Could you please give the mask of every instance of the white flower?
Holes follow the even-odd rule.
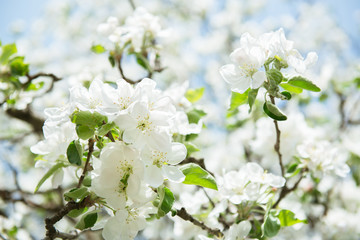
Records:
[[[105,225],[102,233],[103,237],[107,240],[133,240],[136,236],[138,232],[146,227],[145,215],[137,209],[133,208],[134,209],[128,209],[118,210],[113,217],[110,217],[107,221]]]
[[[108,85],[102,89],[103,103],[100,107],[101,111],[102,111],[113,118],[120,113],[126,112],[130,105],[137,101],[140,97],[139,95],[130,84],[121,79],[116,80],[117,87],[116,89]]]
[[[249,221],[245,220],[246,221],[243,221],[238,224],[234,224],[230,227],[228,231],[225,235],[225,240],[244,240],[245,238],[249,233],[251,229],[251,224]]]
[[[100,156],[100,167],[94,171],[94,177],[92,183],[92,188],[96,194],[106,199],[107,203],[112,207],[116,209],[123,209],[126,205],[128,198],[136,199],[141,188],[141,183],[143,176],[143,164],[140,160],[138,152],[130,146],[128,146],[121,142],[108,143],[103,149]]]
[[[30,148],[33,153],[41,155],[45,155],[45,158],[50,161],[55,161],[61,155],[65,155],[67,149],[69,145],[73,140],[77,139],[77,135],[75,129],[75,124],[69,121],[62,123],[46,120],[43,129],[45,139],[39,142],[35,145]]]
[[[159,111],[149,111],[148,106],[145,102],[135,102],[129,109],[128,113],[124,114],[120,114],[114,121],[120,128],[120,129],[124,130],[123,136],[123,140],[128,143],[131,143],[140,148],[145,145],[148,145],[152,147],[157,148],[161,147],[167,144],[171,141],[169,133],[167,131],[169,127],[169,120],[166,116],[166,113]]]
[[[239,204],[245,201],[255,201],[259,203],[263,203],[267,201],[267,198],[270,187],[274,187],[279,188],[285,185],[285,178],[271,174],[264,171],[262,167],[255,163],[248,163],[239,169],[239,171],[231,171],[225,174],[222,181],[220,185],[220,190],[225,198],[229,199],[229,201],[235,204]]]
[[[97,30],[100,34],[107,35],[108,35],[114,31],[118,25],[119,20],[115,17],[109,17],[106,23],[103,23],[98,26]]]
[[[294,42],[286,39],[284,32],[285,31],[281,28],[275,32],[266,33],[260,36],[259,40],[264,47],[267,51],[268,57],[277,57],[286,62],[289,66],[293,67],[296,71],[303,74],[306,70],[308,68],[315,64],[318,58],[316,52],[309,52],[305,60],[299,52],[298,50],[294,49]]]
[[[320,177],[323,173],[328,174],[333,174],[337,175],[341,177],[345,177],[350,170],[349,166],[346,163],[348,157],[348,153],[334,144],[327,141],[312,141],[310,140],[298,146],[297,149],[302,159],[304,165],[308,167],[315,175],[315,176]]]
[[[99,108],[102,104],[103,89],[105,85],[100,79],[94,79],[89,88],[90,89],[86,89],[85,87],[79,85],[75,86],[70,89],[70,102],[76,107],[82,111],[86,111],[90,110],[91,111],[98,110]]]
[[[184,160],[187,152],[186,147],[182,144],[178,142],[167,145],[160,149],[155,149],[147,147],[143,150],[141,155],[142,159],[145,164],[145,170],[144,175],[145,181],[153,187],[157,187],[161,185],[164,181],[164,177],[174,182],[182,182],[185,178],[184,174],[175,166],[171,166],[177,164]]]
[[[234,64],[230,64],[220,67],[220,73],[226,82],[228,82],[231,86],[231,90],[235,92],[243,93],[249,88],[255,89],[259,88],[266,79],[266,75],[264,71],[259,71],[261,67],[262,67],[266,60],[266,55],[264,50],[262,46],[253,38],[248,33],[242,34],[241,41],[241,47],[233,51],[230,56],[231,59]]]

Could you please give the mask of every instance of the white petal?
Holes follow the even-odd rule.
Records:
[[[141,138],[142,134],[140,130],[136,128],[134,129],[129,129],[125,130],[123,134],[123,138],[124,142],[129,143],[131,143],[137,146],[143,146],[144,142],[145,141],[140,141],[145,139]]]
[[[129,129],[136,128],[136,123],[135,119],[133,119],[130,115],[126,113],[122,113],[117,116],[114,121],[120,129],[124,130],[125,129]]]
[[[266,79],[266,75],[265,72],[257,71],[257,72],[253,74],[252,78],[253,80],[252,79],[252,84],[251,88],[254,89],[256,89],[260,87]]]
[[[172,148],[172,152],[169,156],[169,160],[168,163],[172,165],[175,165],[179,163],[185,159],[187,154],[187,150],[184,144],[176,142],[173,142],[171,148]]]
[[[164,179],[161,169],[154,165],[149,165],[145,167],[144,178],[145,182],[149,184],[150,186],[154,187],[158,187],[163,183]]]
[[[307,68],[312,67],[316,63],[318,59],[318,55],[314,52],[309,52],[307,55],[307,56],[304,62]]]
[[[52,181],[52,186],[53,188],[57,188],[58,186],[62,184],[63,179],[64,175],[64,172],[62,168],[61,168],[57,170],[53,176]]]
[[[172,166],[166,165],[164,167],[163,165],[162,171],[165,177],[171,181],[178,183],[180,183],[184,181],[185,179],[185,175],[181,172],[183,171],[179,170],[176,166]]]

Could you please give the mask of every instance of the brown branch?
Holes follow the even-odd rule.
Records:
[[[92,206],[94,202],[90,200],[90,196],[88,196],[81,202],[77,203],[73,201],[68,202],[65,206],[52,217],[48,218],[45,219],[46,237],[43,239],[48,240],[52,240],[56,238],[61,236],[65,237],[64,233],[58,232],[54,226],[54,224],[61,220],[64,216],[68,214],[71,210],[85,208],[83,207]],[[70,236],[67,233],[66,236]]]
[[[213,229],[207,226],[203,223],[199,221],[190,215],[185,209],[186,208],[181,208],[179,211],[178,209],[176,215],[186,221],[190,221],[190,222],[206,231],[210,234],[216,236],[220,238],[224,236],[224,234],[218,229]]]
[[[7,109],[6,112],[9,116],[13,117],[26,122],[32,126],[35,132],[40,133],[42,132],[42,127],[44,123],[44,120],[36,116],[31,112],[29,108],[28,108],[24,110],[12,109]]]
[[[115,142],[115,140],[110,130],[105,136],[109,138],[112,142]]]
[[[284,168],[282,159],[282,155],[280,151],[280,142],[281,132],[278,125],[278,121],[276,120],[274,120],[274,122],[276,133],[276,142],[274,146],[274,148],[278,156],[282,176],[284,177]],[[273,96],[270,96],[271,102],[271,103],[275,105],[275,100]]]
[[[285,185],[281,190],[280,195],[278,199],[273,206],[273,208],[276,208],[283,198],[287,197],[286,196],[297,188],[303,177],[303,173],[301,176],[294,185],[290,188],[289,188]]]
[[[118,67],[118,69],[122,78],[127,82],[131,84],[135,84],[140,82],[141,80],[142,82],[142,78],[134,81],[135,80],[132,80],[126,77],[124,73],[121,65],[122,55],[118,55],[116,58],[117,63]]]
[[[341,120],[340,125],[340,129],[344,129],[346,125],[346,120],[345,109],[345,105],[346,99],[344,95],[340,92],[339,91],[335,91],[335,92],[338,97],[340,102],[339,103],[338,110],[340,114]]]
[[[87,171],[88,171],[90,159],[92,154],[94,150],[94,141],[95,143],[94,139],[90,138],[88,142],[88,146],[89,146],[87,158],[82,174],[80,178],[79,177],[79,181],[77,187],[78,188],[80,187],[85,177]]]

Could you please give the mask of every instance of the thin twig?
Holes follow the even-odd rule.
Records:
[[[95,143],[94,139],[90,138],[88,142],[88,146],[89,146],[87,158],[82,174],[80,178],[79,177],[79,181],[77,187],[78,188],[80,187],[85,177],[87,170],[88,172],[89,165],[88,167],[90,160],[91,156],[94,150],[94,141]]]
[[[283,198],[287,197],[286,196],[297,188],[303,177],[303,175],[301,175],[301,176],[294,185],[290,188],[289,188],[285,185],[281,190],[280,195],[278,199],[273,206],[273,208],[276,208]]]
[[[133,0],[129,0],[129,2],[133,10],[137,9],[136,8],[136,7]]]
[[[282,159],[282,155],[280,151],[280,142],[281,132],[278,125],[278,121],[276,120],[274,120],[274,122],[276,133],[276,142],[274,146],[274,148],[278,156],[282,176],[284,177],[284,168]],[[272,104],[275,104],[275,100],[273,96],[270,96],[270,97]]]
[[[105,136],[109,138],[112,142],[115,142],[115,140],[110,130]]]
[[[135,81],[130,79],[126,77],[123,71],[121,63],[122,57],[120,54],[118,57],[116,57],[118,67],[121,77],[127,82],[131,84],[135,84],[140,82],[141,81],[143,80],[141,79],[139,79]]]
[[[218,229],[213,229],[207,226],[202,222],[199,221],[190,215],[185,209],[186,208],[182,208],[179,210],[177,210],[177,214],[175,214],[184,220],[189,221],[191,221],[190,222],[206,231],[210,234],[216,236],[220,238],[224,236],[222,232]]]

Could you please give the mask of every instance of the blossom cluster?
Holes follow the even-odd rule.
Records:
[[[172,136],[179,133],[179,126],[174,127],[177,121],[182,121],[181,132],[198,133],[201,129],[201,125],[189,123],[183,109],[175,107],[176,103],[172,98],[156,88],[156,83],[150,79],[144,79],[134,87],[120,78],[116,83],[117,89],[96,78],[88,89],[79,85],[70,89],[70,101],[65,107],[48,109],[45,112],[47,116],[44,127],[44,140],[35,145],[31,149],[33,153],[40,154],[48,166],[60,161],[62,156],[66,156],[69,144],[73,141],[83,138],[79,127],[72,120],[72,115],[87,112],[91,114],[96,113],[106,117],[108,124],[112,123],[114,131],[118,131],[118,137],[112,142],[107,143],[105,147],[100,148],[101,152],[98,160],[94,160],[92,175],[92,189],[98,196],[103,197],[115,214],[105,225],[103,235],[108,239],[114,239],[115,235],[124,239],[132,239],[144,225],[146,204],[155,198],[154,193],[149,187],[157,188],[167,179],[174,182],[181,182],[186,178],[176,165],[186,158],[187,152],[185,145],[179,142],[174,142]],[[113,232],[115,225],[122,223],[125,218],[128,226]]]
[[[125,22],[126,23],[120,25],[119,19],[115,17],[108,17],[107,22],[99,25],[97,30],[101,34],[108,37],[109,40],[115,44],[121,49],[125,48],[129,43],[135,52],[140,53],[144,48],[151,47],[158,47],[158,41],[167,36],[169,31],[163,29],[160,23],[160,18],[151,14],[144,8],[139,7],[134,11],[133,15],[128,17]]]
[[[301,74],[305,72],[307,68],[311,67],[317,60],[317,54],[314,52],[309,52],[306,58],[304,59],[298,50],[294,49],[294,42],[287,40],[282,27],[280,29],[274,32],[265,33],[257,38],[252,37],[249,33],[245,33],[241,36],[240,43],[240,47],[236,49],[230,54],[230,58],[233,63],[222,66],[220,72],[222,76],[231,86],[231,90],[235,92],[244,93],[248,88],[255,89],[260,88],[267,78],[265,64],[273,59],[277,60],[279,65],[284,68],[291,67],[297,72]]]

